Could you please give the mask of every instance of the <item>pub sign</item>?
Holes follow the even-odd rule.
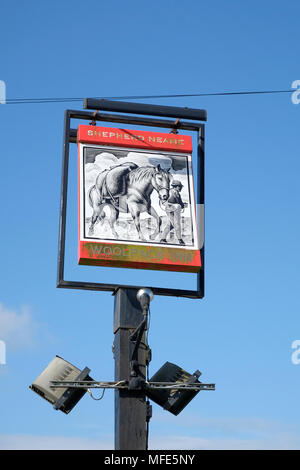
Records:
[[[79,176],[79,234],[78,257],[79,264],[102,266],[136,268],[197,273],[201,268],[201,259],[197,232],[196,209],[192,162],[192,136],[186,135],[127,129],[101,127],[92,125],[80,125],[77,131]]]

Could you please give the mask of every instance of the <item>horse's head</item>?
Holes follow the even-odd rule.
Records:
[[[159,164],[158,164],[155,169],[152,179],[152,184],[155,189],[157,192],[160,200],[165,201],[169,198],[170,182],[171,176],[168,169],[167,171],[162,169]]]

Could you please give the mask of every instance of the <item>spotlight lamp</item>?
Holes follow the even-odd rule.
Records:
[[[93,380],[89,375],[90,370],[87,367],[81,370],[57,355],[34,381],[29,388],[46,400],[51,403],[56,410],[59,410],[67,414],[71,411],[87,391],[86,389],[63,388],[55,388],[51,386],[51,382],[68,381],[66,382],[76,381]]]
[[[148,383],[146,389],[147,396],[160,406],[177,416],[199,392],[201,390],[215,390],[215,384],[204,384],[198,380],[201,374],[198,370],[191,374],[180,367],[167,361],[153,376]]]

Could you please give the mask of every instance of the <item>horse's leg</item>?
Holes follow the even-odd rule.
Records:
[[[90,236],[94,234],[94,226],[98,219],[100,220],[103,218],[101,214],[104,204],[101,204],[100,195],[99,191],[97,190],[95,186],[91,189],[91,190],[89,194],[89,201],[93,209],[93,213],[91,218],[90,220],[90,224],[88,232],[89,237]]]
[[[119,236],[115,229],[114,225],[117,220],[119,216],[119,211],[112,205],[110,205],[110,216],[108,220],[108,221],[114,237],[119,240]]]
[[[143,241],[146,241],[141,231],[140,224],[140,215],[141,211],[138,204],[130,202],[128,202],[128,207],[134,222],[136,228],[138,233],[139,239]]]
[[[94,226],[98,220],[98,219],[100,216],[102,208],[99,206],[97,206],[93,208],[93,214],[91,218],[90,223],[88,234],[90,236],[94,234]]]
[[[148,214],[155,218],[156,222],[156,228],[153,234],[150,235],[150,239],[153,240],[157,237],[160,232],[162,221],[161,217],[157,214],[156,210],[151,206],[147,209]]]
[[[96,219],[94,223],[94,225],[100,222],[102,224],[105,218],[105,212],[101,209],[99,205],[99,211],[97,207],[97,213],[99,213],[97,218]],[[87,223],[92,221],[92,217],[90,217],[85,219]],[[105,204],[104,205],[103,203],[102,208],[103,209],[103,208]]]
[[[98,222],[102,223],[100,224],[102,225],[104,220],[106,216],[104,211],[103,209],[106,204],[107,203],[102,203],[100,206],[100,213],[98,217]]]

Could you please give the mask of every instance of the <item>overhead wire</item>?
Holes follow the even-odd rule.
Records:
[[[198,93],[162,94],[154,95],[128,95],[118,96],[92,97],[95,99],[119,100],[132,99],[130,100],[151,99],[183,98],[194,97],[224,96],[253,95],[274,94],[291,93],[295,91],[295,89],[286,89],[284,90],[257,90],[235,91],[224,92]],[[86,97],[55,97],[53,98],[47,97],[41,98],[9,98],[5,99],[5,104],[40,104],[53,103],[76,102],[82,101]]]

